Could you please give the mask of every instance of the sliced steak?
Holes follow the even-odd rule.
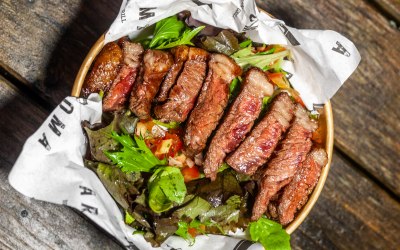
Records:
[[[286,137],[282,141],[276,154],[269,162],[260,179],[259,188],[259,192],[254,203],[251,220],[258,220],[267,209],[270,199],[283,187],[291,181],[298,167],[305,159],[312,146],[311,137],[313,132],[318,125],[310,119],[307,112],[301,105],[297,104],[295,111],[295,119]]]
[[[209,68],[207,77],[204,83],[196,105],[189,118],[185,132],[184,139],[187,154],[192,157],[198,154],[205,148],[207,141],[213,130],[217,127],[218,123],[222,116],[224,111],[227,106],[229,97],[229,86],[233,79],[241,75],[242,71],[240,67],[236,64],[234,60],[227,56],[222,54],[212,54],[209,64]]]
[[[123,54],[124,58],[123,61],[123,65],[120,71],[117,76],[114,80],[109,90],[106,94],[103,101],[103,111],[119,111],[125,108],[128,99],[135,81],[136,77],[138,73],[143,53],[143,47],[138,43],[132,43],[127,40],[122,41]]]
[[[181,71],[186,60],[188,59],[189,47],[182,45],[183,46],[178,46],[171,49],[171,52],[174,57],[174,63],[169,71],[166,76],[162,84],[161,85],[158,95],[155,100],[155,101],[159,102],[163,102],[167,100],[170,90],[175,83],[178,76]]]
[[[259,124],[254,128],[250,134],[233,154],[227,158],[227,163],[238,172],[250,175],[254,174],[258,168],[265,164],[275,149],[283,134],[288,128],[293,117],[295,105],[292,101],[287,93],[283,92],[274,98],[274,99],[267,114],[263,118]]]
[[[205,50],[193,47],[190,47],[189,52],[188,59],[185,64],[181,74],[178,78],[177,82],[172,88],[169,94],[168,100],[164,104],[156,106],[154,110],[156,117],[164,122],[184,122],[194,106],[195,102],[203,83],[206,74],[208,57],[209,57],[209,53]]]
[[[230,108],[225,118],[212,139],[208,150],[206,156],[204,164],[204,172],[206,176],[212,180],[215,180],[218,169],[223,162],[227,154],[233,151],[245,137],[250,130],[261,111],[263,97],[272,95],[273,91],[273,87],[262,70],[255,68],[253,68],[246,72],[244,83],[240,93]]]
[[[159,89],[161,83],[171,67],[173,63],[172,55],[168,52],[159,50],[149,50],[151,49],[145,51],[143,62],[143,74],[135,84],[135,88],[133,90],[131,94],[130,105],[130,109],[135,115],[141,119],[146,119],[150,118],[151,104],[153,100]]]
[[[324,149],[320,148],[312,150],[303,163],[297,171],[292,181],[283,189],[283,193],[280,199],[280,202],[278,208],[279,221],[282,225],[286,225],[290,223],[294,218],[295,213],[302,208],[307,201],[310,194],[316,185],[317,183],[323,166],[325,166],[327,162],[327,155]]]
[[[84,82],[82,89],[83,96],[86,97],[91,93],[98,93],[101,91],[107,92],[109,88],[116,77],[120,69],[123,59],[123,54],[122,49],[118,46],[116,42],[111,42],[106,44],[97,57],[94,62],[93,67]]]

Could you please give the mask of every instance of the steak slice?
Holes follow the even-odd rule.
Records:
[[[114,80],[109,90],[106,94],[103,101],[103,111],[119,111],[125,108],[128,99],[135,81],[140,65],[142,58],[143,51],[143,47],[138,43],[132,43],[127,40],[122,41],[123,54],[124,58],[123,61],[123,65],[117,76]]]
[[[294,218],[295,213],[307,202],[309,194],[312,192],[317,183],[323,166],[325,166],[327,162],[327,155],[324,149],[320,148],[318,149],[313,149],[304,162],[297,171],[293,179],[283,190],[278,207],[278,211],[279,219],[280,224],[285,225],[289,224]]]
[[[172,88],[169,94],[168,100],[163,104],[155,107],[154,112],[157,118],[164,122],[184,122],[194,106],[195,102],[203,83],[206,73],[209,54],[208,52],[200,48],[190,47],[189,52],[188,59],[185,64],[181,74],[178,78],[177,82]]]
[[[288,128],[293,117],[295,105],[285,91],[275,97],[268,112],[257,126],[253,129],[251,133],[233,154],[227,158],[227,164],[238,172],[250,175],[254,174],[258,168],[265,164],[275,149],[283,134]]]
[[[163,51],[159,50],[149,50],[151,49],[145,51],[143,62],[143,75],[136,81],[135,86],[131,94],[130,105],[130,109],[135,115],[141,119],[146,119],[150,118],[151,104],[153,100],[159,89],[160,85],[166,74],[167,74],[173,63],[172,55],[168,52]]]
[[[282,140],[280,147],[276,153],[275,157],[270,160],[260,179],[259,192],[254,203],[251,220],[258,220],[267,209],[270,200],[280,189],[288,184],[292,179],[298,167],[305,159],[312,146],[311,137],[313,132],[318,125],[310,119],[307,112],[301,105],[297,104],[295,111],[295,119],[285,139]]]
[[[89,74],[85,80],[82,90],[83,96],[86,97],[91,93],[98,93],[101,91],[107,92],[114,80],[116,78],[123,60],[123,53],[122,49],[118,46],[116,42],[111,42],[106,44],[97,57],[94,62],[93,67]]]
[[[245,137],[250,130],[261,111],[263,97],[272,95],[273,91],[273,87],[262,70],[255,68],[253,68],[246,72],[244,83],[240,93],[229,110],[228,113],[212,139],[204,162],[204,172],[206,176],[212,180],[215,180],[218,169],[223,162],[227,154],[233,151]]]
[[[242,71],[240,67],[236,64],[234,60],[227,56],[222,54],[212,54],[209,63],[209,68],[207,77],[204,83],[196,105],[189,118],[185,132],[184,139],[187,154],[192,157],[202,151],[205,147],[208,139],[212,132],[217,126],[228,103],[229,95],[229,90],[230,84],[234,78],[241,75]]]
[[[161,85],[158,95],[155,100],[158,102],[163,102],[167,100],[170,90],[175,83],[178,76],[181,71],[186,60],[188,59],[189,47],[184,45],[180,45],[182,46],[178,46],[171,49],[171,52],[174,57],[174,63],[169,71],[166,76],[162,84]]]

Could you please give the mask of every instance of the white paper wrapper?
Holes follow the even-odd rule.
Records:
[[[360,60],[360,55],[351,41],[333,31],[299,30],[285,26],[283,21],[274,19],[258,11],[253,0],[215,0],[211,1],[163,0],[142,1],[138,0],[124,0],[119,14],[106,35],[106,43],[127,35],[134,37],[144,28],[164,18],[188,9],[194,18],[208,24],[241,32],[246,31],[253,41],[274,44],[283,44],[290,47],[294,58],[294,63],[287,61],[282,67],[291,74],[290,82],[299,93],[309,109],[327,102],[356,68]],[[125,225],[121,211],[95,174],[83,166],[82,156],[85,152],[87,143],[81,127],[81,121],[86,120],[93,124],[101,121],[101,100],[97,94],[93,94],[86,100],[68,96],[52,113],[42,125],[27,141],[9,176],[10,183],[16,190],[29,197],[54,203],[67,205],[79,210],[130,249],[152,249],[141,235],[132,235],[133,229]],[[238,232],[234,237],[212,235],[196,237],[196,243],[190,249],[262,249],[261,245],[244,241],[243,233]],[[189,249],[188,243],[179,237],[170,237],[159,249]]]

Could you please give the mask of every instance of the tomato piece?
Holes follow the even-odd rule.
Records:
[[[197,230],[194,228],[190,228],[189,226],[188,231],[188,232],[192,237],[196,237],[197,235]]]
[[[269,73],[268,71],[267,75],[270,81],[277,86],[282,89],[285,89],[290,88],[290,87],[286,81],[285,81],[283,73],[280,72],[276,73]]]
[[[173,157],[180,151],[183,149],[183,144],[181,140],[178,135],[169,133],[166,133],[163,139],[172,139],[172,143],[168,153],[168,156]]]
[[[198,167],[196,166],[192,166],[194,167],[186,167],[181,170],[182,175],[183,175],[185,183],[186,182],[188,182],[192,180],[196,179],[200,177],[200,173]]]

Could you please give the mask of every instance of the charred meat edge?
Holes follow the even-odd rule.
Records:
[[[218,169],[223,162],[227,154],[233,151],[245,137],[250,130],[261,111],[262,105],[262,101],[265,96],[271,96],[273,92],[273,87],[262,70],[257,68],[253,68],[246,72],[244,83],[240,93],[232,105],[225,118],[212,139],[208,150],[206,154],[204,165],[204,172],[206,176],[212,180],[215,180]]]
[[[279,221],[282,225],[286,225],[290,223],[294,218],[296,211],[302,208],[307,201],[310,194],[316,185],[320,176],[321,171],[323,166],[325,166],[327,162],[327,156],[326,152],[321,148],[311,150],[304,162],[297,171],[292,181],[283,189],[283,193],[280,198],[280,202],[278,208]]]
[[[228,56],[221,54],[212,54],[209,63],[209,68],[206,80],[203,86],[196,105],[191,114],[188,120],[187,126],[185,131],[184,140],[186,152],[191,158],[201,152],[206,146],[207,140],[213,131],[217,126],[227,106],[229,97],[229,86],[233,79],[241,75],[242,71],[240,67]]]
[[[123,61],[124,63],[120,71],[117,76],[114,80],[108,92],[106,92],[103,102],[103,111],[107,112],[112,111],[120,111],[124,109],[132,89],[139,70],[140,65],[142,60],[143,50],[144,52],[142,45],[138,43],[132,43],[125,39],[122,43],[123,53],[124,57]]]
[[[143,66],[142,74],[136,83],[134,89],[132,90],[130,102],[130,109],[135,115],[141,119],[146,119],[150,118],[151,105],[153,100],[159,89],[161,83],[165,76],[168,72],[173,63],[172,55],[168,52],[159,50],[152,50],[150,49],[145,51],[143,62]]]
[[[182,46],[178,46],[171,49],[171,52],[174,58],[174,63],[169,71],[161,85],[159,92],[155,100],[157,102],[164,102],[167,100],[170,90],[176,82],[176,80],[178,77],[182,69],[184,64],[187,60],[188,59],[189,47],[184,45],[180,45]]]
[[[85,80],[84,84],[82,88],[82,93],[84,97],[88,96],[92,93],[98,93],[101,91],[106,92],[110,87],[113,81],[117,75],[120,69],[123,59],[123,53],[121,49],[116,42],[111,42],[106,44],[97,57],[94,61],[92,69]]]
[[[312,146],[311,138],[312,132],[316,129],[317,124],[309,118],[307,111],[301,105],[297,104],[295,111],[295,119],[286,137],[282,141],[276,153],[275,157],[270,160],[259,181],[259,191],[254,204],[251,218],[253,221],[258,220],[267,209],[270,200],[277,192],[291,181],[298,167],[305,159]]]
[[[262,119],[260,123],[253,129],[251,133],[243,142],[233,154],[227,158],[227,164],[238,172],[249,175],[253,175],[259,167],[265,164],[275,149],[283,134],[288,128],[293,117],[295,104],[292,101],[287,93],[283,92],[275,97],[267,114]]]
[[[176,83],[172,88],[169,94],[168,100],[164,104],[156,106],[154,109],[154,113],[158,119],[164,122],[184,122],[193,108],[195,104],[196,99],[203,84],[207,69],[207,62],[209,58],[209,53],[203,49],[192,47],[190,47],[189,52],[188,59],[185,63],[184,67]]]

